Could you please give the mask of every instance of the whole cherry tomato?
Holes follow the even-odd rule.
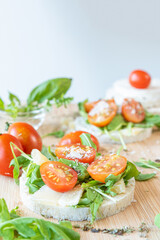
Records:
[[[81,134],[86,133],[90,134],[91,138],[91,139],[95,144],[97,147],[97,152],[99,149],[99,142],[97,138],[91,134],[87,132],[83,131],[74,131],[76,132],[71,132],[67,134],[63,137],[62,138],[59,143],[58,146],[68,145],[73,144],[80,143],[81,145],[81,141],[80,136]]]
[[[132,72],[131,73],[129,77],[129,81],[132,86],[136,88],[143,89],[147,88],[150,84],[151,80],[151,76],[146,72],[141,70],[136,70]]]
[[[40,152],[42,148],[42,140],[40,136],[36,130],[29,124],[24,122],[15,122],[9,126],[8,133],[16,137],[21,143],[25,153],[30,154],[33,149],[38,149]]]
[[[9,134],[1,134],[0,137],[0,174],[3,175],[11,177],[13,177],[13,168],[12,166],[9,168],[10,163],[13,158],[13,156],[10,145],[11,142],[15,144],[17,147],[23,151],[23,148],[21,144],[17,138]],[[13,148],[14,152],[16,156],[17,157],[21,155],[20,151],[18,151],[14,146]]]

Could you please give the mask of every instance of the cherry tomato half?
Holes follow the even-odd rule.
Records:
[[[100,157],[88,166],[87,170],[91,177],[96,180],[101,182],[105,183],[105,179],[111,174],[115,175],[116,176],[123,172],[125,169],[127,164],[127,160],[125,157],[114,154],[115,155],[108,155],[102,156]]]
[[[59,143],[58,146],[60,146],[74,144],[78,143],[81,144],[81,142],[80,135],[84,133],[86,133],[90,134],[91,138],[91,139],[95,144],[97,147],[97,152],[99,149],[99,142],[97,138],[91,134],[87,132],[83,131],[74,131],[76,132],[71,132],[67,134],[63,137],[62,138]]]
[[[16,137],[21,143],[25,153],[30,154],[33,149],[38,149],[40,152],[42,148],[42,141],[40,136],[36,130],[29,124],[24,122],[17,122],[15,123],[14,123],[9,126],[8,133]]]
[[[146,72],[141,70],[136,70],[132,72],[131,73],[129,77],[129,81],[132,86],[139,89],[143,89],[147,88],[150,84],[151,80],[151,76]]]
[[[72,145],[67,145],[58,147],[55,149],[55,153],[58,158],[62,158],[75,161],[77,160],[77,161],[85,163],[89,163],[93,162],[96,156],[96,150],[94,148],[87,146],[79,144],[70,144]]]
[[[50,161],[44,163],[40,166],[40,170],[41,176],[45,184],[49,187],[55,191],[60,192],[66,192],[72,189],[75,185],[77,181],[78,177],[76,171],[75,171],[67,165],[60,162]]]
[[[23,151],[22,145],[21,144],[18,139],[13,136],[9,134],[3,134],[1,135],[0,136],[0,174],[3,175],[13,177],[13,167],[11,167],[9,168],[10,163],[13,158],[13,156],[10,145],[11,141],[13,143],[19,148]],[[21,155],[21,154],[14,146],[13,148],[14,152],[17,157]]]
[[[106,100],[108,101],[102,100],[98,103],[95,106],[89,113],[88,115],[88,119],[89,123],[94,125],[98,127],[103,127],[107,125],[112,121],[115,116],[117,112],[117,107],[114,100],[112,99],[110,100]]]
[[[96,100],[98,101],[90,102],[86,102],[84,105],[84,107],[87,113],[88,113],[94,108],[97,103],[101,101],[102,100]]]
[[[137,123],[139,123],[143,121],[145,117],[145,112],[143,106],[138,102],[133,99],[124,99],[122,106],[122,114],[125,119],[130,122]]]

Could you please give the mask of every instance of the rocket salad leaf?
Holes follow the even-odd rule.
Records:
[[[80,240],[80,235],[72,229],[72,226],[70,222],[61,222],[58,224],[47,221],[42,219],[27,217],[21,217],[17,215],[12,215],[13,211],[9,212],[7,205],[4,199],[0,199],[0,237],[3,237],[3,240],[25,239],[46,240],[54,239],[59,240]],[[14,212],[15,214],[15,209]],[[12,217],[15,216],[14,218]]]

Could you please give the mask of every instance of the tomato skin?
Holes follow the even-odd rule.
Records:
[[[98,113],[93,116],[92,113],[92,111],[90,111],[88,115],[88,119],[89,123],[98,127],[103,127],[109,124],[113,119],[116,115],[117,111],[117,107],[115,103],[114,99],[109,100],[105,101],[107,102],[109,107],[107,112],[102,112],[102,111]],[[101,116],[102,116],[101,120],[98,120],[100,115]],[[94,111],[94,108],[93,109]]]
[[[133,99],[124,99],[122,106],[122,114],[125,119],[126,120],[130,122],[137,123],[139,123],[143,121],[145,117],[145,111],[142,105],[138,102]]]
[[[13,158],[14,158],[11,149],[10,145],[11,141],[13,143],[19,148],[23,151],[23,148],[21,144],[18,139],[17,139],[13,136],[9,134],[4,134],[0,135],[0,174],[3,175],[11,177],[13,177],[13,168],[12,166],[9,168],[10,163]],[[21,154],[14,146],[13,149],[15,153],[16,157],[20,156]]]
[[[89,113],[95,106],[100,100],[96,100],[98,101],[88,102],[87,101],[84,105],[84,107],[87,113]]]
[[[58,158],[62,158],[70,160],[77,161],[85,163],[89,163],[93,162],[96,156],[96,150],[94,148],[80,144],[73,144],[69,145],[66,145],[58,147],[55,149],[55,153]],[[78,157],[77,155],[78,153]]]
[[[49,187],[55,191],[60,192],[66,192],[70,190],[74,187],[77,182],[78,176],[76,172],[71,168],[65,164],[64,164],[60,162],[49,161],[44,163],[40,166],[40,170],[41,176],[45,184]]]
[[[21,143],[25,153],[28,154],[30,154],[33,149],[38,149],[40,152],[42,149],[42,140],[40,136],[36,130],[29,124],[24,122],[15,122],[9,126],[8,133],[16,137]]]
[[[147,88],[150,84],[151,80],[151,76],[146,72],[141,70],[134,70],[134,72],[133,70],[129,76],[129,81],[132,86],[139,89],[143,89]]]
[[[127,165],[127,160],[125,157],[114,154],[112,155],[108,155],[102,156],[97,159],[88,166],[87,170],[91,177],[94,179],[103,183],[105,183],[105,179],[111,174],[115,175],[116,176],[123,172],[125,169]]]
[[[97,147],[97,152],[99,149],[99,142],[97,138],[88,132],[82,131],[74,131],[76,132],[71,132],[67,134],[63,137],[62,138],[59,143],[58,146],[60,146],[74,144],[78,143],[81,144],[81,142],[80,135],[84,133],[90,134],[91,138],[91,139],[95,144]]]

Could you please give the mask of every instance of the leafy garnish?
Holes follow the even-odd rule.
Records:
[[[140,173],[135,179],[138,181],[145,181],[150,179],[154,177],[155,177],[156,173],[144,174]]]
[[[42,179],[40,172],[40,166],[35,164],[36,163],[31,163],[26,170],[26,178],[27,176],[26,187],[27,185],[29,189],[29,193],[32,194],[38,190],[43,186],[45,185],[45,184]]]
[[[62,138],[65,134],[65,132],[61,130],[53,132],[43,135],[42,138],[44,138],[50,136],[55,136],[57,138]]]
[[[72,227],[71,223],[63,221],[58,224],[54,223],[41,219],[34,218],[28,217],[22,217],[15,215],[15,218],[13,218],[13,214],[9,212],[8,208],[4,199],[0,199],[0,235],[3,239],[4,240],[25,239],[49,240],[53,239],[62,240],[80,240],[80,235],[72,229]]]
[[[84,145],[92,147],[96,150],[97,150],[97,146],[96,145],[91,139],[91,135],[87,133],[82,133],[80,136],[82,145]]]
[[[88,115],[85,109],[84,104],[88,102],[88,99],[84,100],[83,102],[79,102],[78,104],[79,112],[82,117],[86,119],[88,118]]]
[[[139,162],[134,162],[138,167],[147,168],[152,168],[157,170],[160,171],[160,168],[159,170],[160,166],[160,163],[159,163],[149,160],[148,161],[142,158],[141,158]]]
[[[117,114],[113,119],[107,126],[107,130],[110,131],[117,131],[121,129],[127,125],[127,122],[126,122],[121,114]]]
[[[59,159],[59,162],[61,162],[67,165],[75,170],[78,174],[78,180],[81,182],[88,178],[89,178],[89,174],[87,170],[88,164],[81,163],[77,161],[75,161],[64,159],[60,158],[62,159]]]
[[[154,224],[159,228],[160,228],[160,213],[156,215],[154,220]]]

